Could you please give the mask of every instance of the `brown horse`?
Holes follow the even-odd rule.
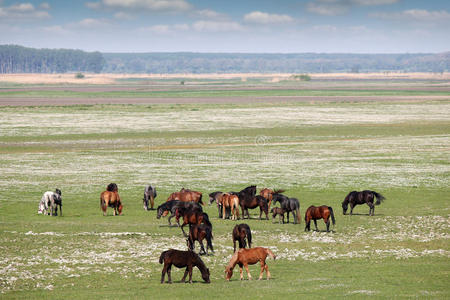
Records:
[[[223,212],[222,213],[222,218],[225,219],[226,217],[226,212],[227,208],[230,208],[231,214],[231,220],[235,220],[239,219],[239,199],[237,195],[228,193],[222,193],[221,197],[219,197],[219,201],[222,207]]]
[[[246,249],[244,248],[239,250],[238,252],[235,252],[225,270],[226,276],[226,280],[229,281],[233,274],[233,270],[236,264],[238,264],[240,268],[240,279],[243,280],[243,271],[242,267],[245,267],[249,280],[253,279],[248,269],[248,265],[257,264],[255,263],[260,262],[261,268],[259,279],[260,280],[262,279],[264,270],[266,270],[266,275],[267,279],[270,279],[270,273],[267,265],[265,261],[269,254],[273,259],[277,259],[270,249],[261,247],[254,247],[256,248]]]
[[[305,221],[306,225],[305,227],[305,231],[309,231],[310,229],[310,224],[311,220],[313,220],[315,225],[316,231],[318,231],[317,222],[318,219],[322,219],[323,218],[325,223],[326,223],[327,228],[327,232],[329,232],[330,221],[329,218],[331,217],[332,222],[334,227],[335,223],[335,219],[332,207],[331,207],[325,205],[317,207],[315,206],[311,206],[306,210],[305,215]]]
[[[191,251],[183,251],[171,249],[161,253],[159,260],[160,264],[165,263],[162,271],[161,282],[163,284],[166,271],[168,275],[168,283],[172,283],[171,274],[171,268],[173,264],[178,268],[182,268],[186,267],[184,275],[181,282],[184,282],[187,275],[189,272],[189,283],[192,283],[192,275],[193,267],[196,267],[200,270],[202,278],[206,283],[210,283],[210,274],[209,270],[199,256],[195,252]]]
[[[280,190],[274,190],[267,188],[265,188],[260,191],[260,195],[268,200],[268,210],[270,210],[271,203],[273,199],[273,194],[282,193],[286,190],[278,189]]]
[[[242,198],[244,199],[240,199],[240,204],[242,211],[242,216],[243,220],[246,212],[248,219],[250,219],[250,215],[249,214],[248,209],[253,209],[257,207],[261,208],[260,209],[260,213],[259,218],[261,220],[262,213],[264,212],[268,221],[268,204],[267,199],[262,196],[258,195],[254,197],[249,199]]]
[[[190,190],[182,188],[179,192],[175,192],[170,195],[167,200],[168,201],[175,200],[179,200],[185,202],[196,202],[202,205],[205,205],[202,201],[202,193],[200,192]]]
[[[181,226],[182,231],[184,236],[187,237],[187,236],[184,230],[184,226],[188,224],[198,224],[196,225],[203,223],[209,225],[212,229],[212,224],[210,223],[209,218],[207,214],[195,209],[188,209],[181,207],[176,209],[176,213],[175,214],[177,222],[179,222],[179,220],[180,216],[183,220],[183,224]]]
[[[246,238],[248,242],[248,247],[251,248],[252,238],[250,227],[247,224],[243,223],[242,224],[236,225],[233,230],[232,233],[234,252],[236,252],[236,241],[238,241],[239,245],[239,249],[247,247],[246,246]]]
[[[285,209],[277,207],[273,207],[271,211],[272,215],[272,223],[277,215],[279,215],[279,224],[284,224],[284,214],[286,211]]]
[[[190,225],[189,230],[189,236],[187,240],[187,242],[189,250],[194,251],[195,241],[199,241],[201,248],[199,255],[205,254],[208,255],[208,247],[213,253],[214,251],[212,243],[213,236],[212,235],[212,227],[206,224],[200,224],[198,225]],[[206,251],[203,245],[203,241],[206,237],[207,244]]]
[[[103,212],[103,215],[106,216],[107,207],[113,207],[114,209],[114,215],[118,215],[117,214],[121,215],[122,213],[123,206],[119,195],[117,185],[114,183],[112,183],[107,186],[107,190],[101,193],[100,198],[100,205]]]

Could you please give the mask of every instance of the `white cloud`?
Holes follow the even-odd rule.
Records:
[[[17,3],[19,4],[14,4],[10,6],[4,7],[0,6],[0,16],[1,20],[11,21],[11,19],[15,20],[28,21],[33,21],[33,20],[49,18],[50,14],[45,9],[49,9],[49,5],[41,5],[41,9],[37,9],[33,4],[29,3]]]
[[[178,32],[182,31],[186,31],[190,29],[189,25],[185,24],[177,24],[173,25],[155,25],[147,27],[140,28],[139,31],[144,32],[148,32],[153,33],[159,35],[172,35]]]
[[[199,10],[195,12],[195,16],[198,17],[202,18],[218,20],[219,19],[224,20],[222,19],[227,19],[227,17],[226,15],[215,11],[210,9],[202,9],[204,10]]]
[[[369,6],[390,5],[399,2],[399,0],[316,0],[311,2],[307,3],[306,7],[308,11],[317,14],[321,15],[330,16],[341,15],[347,13],[352,7],[357,6]]]
[[[42,9],[43,9],[47,10],[51,8],[50,7],[49,3],[45,2],[42,3],[38,6]]]
[[[114,14],[114,18],[122,20],[130,20],[134,19],[134,16],[131,14],[120,11],[121,12],[118,12]]]
[[[264,24],[277,24],[290,23],[294,21],[294,19],[288,15],[272,14],[267,13],[258,11],[254,11],[250,13],[249,13],[244,16],[244,21],[251,23]]]
[[[109,21],[102,19],[86,18],[74,23],[72,23],[67,26],[75,28],[92,29],[96,29],[100,27],[104,27],[112,25],[108,22]]]
[[[177,12],[189,11],[193,7],[189,3],[184,0],[103,0],[99,2],[89,2],[85,4],[89,8],[96,9],[103,8],[119,10],[146,11],[154,11]]]
[[[44,32],[51,33],[51,34],[55,34],[64,35],[69,33],[70,32],[62,27],[64,26],[56,25],[55,26],[51,26],[45,27],[42,28]]]
[[[239,23],[230,21],[197,21],[192,25],[193,29],[199,32],[222,32],[239,31],[243,31],[243,27]]]
[[[382,19],[386,19],[402,21],[414,21],[431,22],[450,21],[450,13],[444,10],[437,11],[433,11],[418,9],[413,9],[409,10],[405,10],[401,12],[389,13],[373,13],[369,16]]]

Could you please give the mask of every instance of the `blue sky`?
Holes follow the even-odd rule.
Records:
[[[269,1],[265,0],[218,1],[196,0],[130,0],[42,1],[0,0],[0,44],[14,44],[42,48],[75,48],[91,51],[114,52],[174,52],[181,51],[204,52],[237,52],[280,53],[316,52],[325,53],[393,53],[442,52],[450,50],[450,1],[362,0],[308,0],[304,1],[286,0]]]

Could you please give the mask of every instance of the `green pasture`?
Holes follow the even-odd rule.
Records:
[[[291,299],[308,298],[449,298],[450,248],[449,176],[450,172],[450,101],[425,101],[420,102],[338,103],[197,104],[183,105],[107,105],[48,107],[0,107],[0,292],[1,298],[158,298],[173,299],[190,298]],[[300,199],[302,224],[280,224],[257,219],[258,210],[250,211],[253,219],[244,221],[252,228],[255,246],[269,247],[279,257],[267,260],[273,280],[240,281],[237,268],[230,283],[224,280],[224,268],[232,254],[231,229],[240,222],[218,219],[216,206],[204,206],[213,224],[215,254],[203,258],[211,273],[211,285],[203,284],[198,269],[194,270],[194,284],[180,284],[183,270],[173,269],[173,285],[159,284],[162,267],[158,262],[159,254],[168,248],[187,249],[179,227],[167,227],[167,218],[156,219],[156,211],[143,211],[142,198],[144,188],[149,182],[157,187],[156,204],[162,204],[170,193],[184,187],[202,191],[206,202],[209,192],[239,190],[249,185],[285,189],[287,195]],[[343,216],[340,204],[349,191],[371,189],[384,195],[387,199],[376,208],[374,217],[368,217],[369,206],[356,206],[353,216]],[[318,220],[319,232],[304,232],[303,214],[308,206],[326,204],[334,208],[336,223],[331,233],[324,232],[325,224]],[[109,182],[116,182],[125,207],[123,216],[102,215],[99,205],[99,196]],[[37,216],[38,203],[44,191],[60,188],[63,194],[63,217]],[[368,91],[296,91],[294,95],[367,95]],[[42,97],[97,97],[95,93],[39,92]],[[181,97],[228,95],[234,91],[176,94]],[[257,96],[292,95],[288,90],[274,91],[257,91]],[[1,92],[0,97],[35,96],[34,92]],[[255,91],[237,91],[233,96],[254,95]],[[250,267],[253,278],[259,277],[258,265]],[[114,94],[139,98],[139,92]],[[424,92],[408,91],[402,93],[424,96]],[[146,98],[157,94],[142,93]]]

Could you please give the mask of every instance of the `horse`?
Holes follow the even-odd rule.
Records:
[[[286,211],[282,208],[275,207],[271,209],[272,217],[272,223],[276,216],[279,215],[279,223],[282,224],[280,223],[284,224],[284,214]]]
[[[61,190],[55,188],[55,192],[49,191],[45,192],[42,197],[39,203],[38,210],[38,214],[40,214],[56,216],[58,215],[58,204],[59,206],[60,212],[60,216],[62,216],[62,203]]]
[[[201,211],[193,209],[181,207],[180,207],[176,209],[176,213],[175,213],[177,221],[177,223],[180,217],[184,218],[183,219],[183,224],[180,226],[184,236],[187,237],[187,236],[184,230],[184,226],[188,224],[199,224],[204,223],[212,227],[212,225],[209,220],[209,218],[207,214]]]
[[[297,198],[290,198],[282,194],[275,194],[274,193],[273,198],[274,203],[279,202],[281,206],[281,208],[285,210],[287,213],[287,223],[289,223],[289,214],[291,211],[294,216],[294,224],[300,223],[301,222],[300,211],[300,204]]]
[[[209,194],[209,205],[210,205],[215,201],[217,205],[218,209],[218,212],[219,218],[222,218],[222,204],[220,203],[220,199],[223,193],[224,192],[218,191],[214,192]]]
[[[168,275],[168,283],[172,283],[171,274],[171,268],[173,264],[178,268],[186,268],[183,278],[182,277],[181,282],[185,282],[185,278],[189,272],[189,283],[192,283],[192,275],[193,267],[196,267],[200,270],[202,278],[206,283],[210,283],[210,274],[209,270],[199,256],[199,255],[192,251],[183,251],[172,249],[168,249],[170,250],[163,251],[160,256],[159,261],[160,265],[164,263],[161,279],[161,283],[163,285],[166,271]]]
[[[226,193],[222,193],[220,198],[219,199],[219,203],[220,201],[223,210],[222,215],[222,219],[225,219],[227,214],[226,215],[227,208],[229,208],[231,213],[231,220],[235,220],[239,219],[239,197],[234,194]]]
[[[100,205],[103,212],[103,215],[106,216],[107,207],[113,207],[114,209],[114,216],[118,214],[122,216],[122,212],[123,206],[120,197],[118,193],[118,188],[116,184],[112,183],[107,186],[107,190],[101,193],[100,198]]]
[[[184,202],[177,200],[173,200],[164,203],[158,206],[157,211],[157,219],[159,219],[163,216],[164,217],[165,216],[170,212],[171,214],[168,219],[169,225],[169,226],[173,226],[172,225],[170,220],[176,215],[176,210],[181,207],[190,209],[195,210],[203,211],[201,206],[197,203],[193,202]],[[177,220],[176,218],[178,226],[180,226],[178,218]]]
[[[335,223],[335,219],[332,207],[330,207],[325,205],[317,207],[315,206],[309,206],[305,213],[305,231],[310,231],[310,224],[311,220],[313,220],[315,225],[316,231],[318,231],[317,222],[318,219],[322,219],[323,218],[325,223],[327,227],[327,232],[329,232],[330,222],[330,216],[334,227]]]
[[[362,204],[366,203],[369,207],[369,216],[373,216],[375,207],[373,202],[375,197],[377,198],[375,205],[381,204],[381,201],[385,200],[385,197],[378,193],[374,191],[369,190],[365,190],[360,192],[354,191],[350,192],[345,198],[342,203],[343,213],[345,216],[348,208],[348,204],[350,204],[350,215],[352,215],[353,209],[356,205]]]
[[[259,280],[262,280],[264,270],[266,270],[266,275],[267,279],[270,279],[270,273],[267,265],[265,261],[269,254],[275,261],[276,257],[270,249],[261,247],[254,247],[256,248],[246,249],[244,248],[234,253],[230,261],[225,270],[226,276],[226,280],[229,281],[233,274],[233,270],[236,264],[238,264],[240,268],[240,279],[243,280],[243,272],[242,267],[244,266],[247,272],[248,280],[252,279],[251,275],[248,269],[248,265],[257,264],[255,263],[260,262],[261,266],[261,270]]]
[[[285,190],[280,189],[276,190],[274,190],[267,188],[265,188],[260,191],[260,195],[268,200],[268,208],[270,211],[270,207],[273,199],[273,194],[283,193]]]
[[[258,207],[260,208],[260,214],[259,219],[261,219],[262,212],[265,212],[267,221],[268,219],[268,210],[267,199],[261,196],[260,195],[256,196],[256,186],[249,186],[238,193],[239,200],[239,204],[241,208],[242,212],[242,218],[245,219],[245,211],[247,214],[247,216],[250,220],[250,216],[248,211],[249,207],[251,209]]]
[[[144,209],[148,211],[148,210],[153,210],[154,208],[154,199],[155,199],[157,195],[156,188],[150,185],[147,185],[144,192],[143,205],[144,203]],[[149,209],[149,203],[150,201],[151,208]]]
[[[190,251],[194,251],[195,241],[199,241],[201,248],[199,255],[205,254],[208,255],[208,247],[213,253],[214,251],[212,243],[213,236],[212,235],[212,227],[208,225],[204,224],[199,224],[197,225],[190,225],[189,230],[189,235],[187,240],[188,248]],[[203,239],[205,239],[206,238],[207,243],[206,252],[203,244]]]
[[[246,238],[248,242],[248,247],[251,248],[252,238],[252,236],[250,228],[247,224],[243,223],[242,224],[236,225],[233,230],[232,233],[233,244],[234,248],[234,252],[236,252],[236,241],[238,241],[239,247],[239,249],[247,247],[246,246]]]
[[[179,200],[185,202],[196,202],[202,205],[203,205],[202,198],[202,194],[201,192],[193,191],[186,189],[182,188],[179,192],[175,192],[170,195],[169,196],[167,200],[168,201],[175,200]]]

